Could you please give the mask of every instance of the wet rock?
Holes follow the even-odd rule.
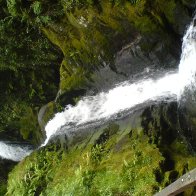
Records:
[[[172,102],[174,103],[164,103],[157,105],[153,105],[145,109],[142,115],[142,119],[141,124],[143,128],[145,133],[151,138],[150,141],[157,144],[162,146],[166,145],[166,146],[171,144],[176,138],[180,137],[180,133],[178,131],[179,127],[178,120],[178,107],[176,102]]]
[[[193,151],[196,151],[196,113],[196,102],[195,91],[193,91],[187,90],[184,94],[180,101],[180,105],[179,110],[180,111],[179,116],[179,121],[181,129],[183,133],[188,140]]]
[[[167,47],[168,43],[162,39],[154,37],[154,38],[139,37],[138,39],[128,45],[123,47],[121,51],[117,53],[115,61],[115,65],[116,69],[119,73],[122,73],[127,76],[134,76],[138,74],[138,75],[142,73],[146,76],[148,75],[149,71],[153,70],[162,69],[174,68],[177,67],[179,60],[179,48],[175,48],[177,55],[176,55]]]
[[[40,111],[39,109],[38,117],[38,121],[42,131],[44,131],[45,126],[50,119],[52,119],[52,118],[56,111],[56,107],[54,102],[49,102],[49,103],[41,107]]]

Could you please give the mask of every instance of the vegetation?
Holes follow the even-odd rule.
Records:
[[[27,131],[27,133],[24,132],[25,128],[23,126],[28,126],[32,123],[31,119],[27,120],[30,110],[33,116],[34,114],[34,119],[37,119],[37,113],[40,106],[52,99],[53,99],[58,89],[58,83],[59,59],[61,55],[57,49],[49,42],[47,38],[43,36],[40,30],[14,15],[10,15],[8,11],[15,13],[18,8],[10,7],[16,5],[16,1],[8,1],[6,5],[4,1],[0,1],[1,8],[0,21],[0,42],[1,46],[0,51],[1,54],[0,59],[0,96],[1,100],[0,105],[0,132],[1,138],[7,138],[15,140],[20,140],[25,139],[32,143],[36,144],[39,143],[41,138],[39,128],[36,120],[32,129]],[[34,129],[33,133],[29,134],[32,130]],[[22,120],[26,117],[26,121]]]
[[[36,145],[40,144],[44,136],[41,130],[57,109],[62,110],[66,104],[73,104],[93,85],[97,70],[108,64],[112,71],[119,73],[114,64],[116,54],[124,48],[129,48],[131,43],[141,37],[138,46],[147,58],[152,50],[158,50],[158,56],[165,61],[165,52],[179,61],[179,56],[175,43],[181,44],[180,38],[195,5],[195,0],[110,0],[56,0],[52,1],[46,0],[25,1],[19,0],[0,0],[0,100],[0,138],[18,141],[26,141]],[[153,116],[142,122],[143,129],[127,130],[121,130],[115,125],[109,127],[98,137],[86,144],[77,148],[71,147],[68,152],[59,144],[50,145],[35,152],[16,166],[9,176],[7,195],[30,195],[134,195],[150,195],[167,185],[188,170],[194,168],[195,158],[190,152],[185,141],[172,134],[177,128],[171,129],[161,123],[167,121],[168,114],[163,119],[161,110],[157,113],[153,111],[152,114],[156,114],[156,119],[161,118],[159,123],[154,120]],[[0,172],[4,177],[0,179],[0,195],[5,195],[7,174],[14,165],[11,164],[3,175],[5,164],[0,168]],[[37,119],[38,112],[42,106],[48,104],[48,110],[43,118],[43,123],[40,128]],[[52,102],[55,98],[59,89],[60,95],[56,102]],[[157,43],[161,43],[161,49],[157,48]]]
[[[30,157],[28,157],[16,166],[9,176],[7,195],[57,195],[145,195],[151,195],[163,188],[180,176],[187,170],[191,170],[195,165],[196,158],[189,156],[186,144],[180,142],[174,141],[170,147],[170,159],[162,153],[160,148],[157,148],[156,144],[151,144],[148,136],[143,134],[143,130],[120,130],[116,124],[109,127],[101,131],[100,135],[96,137],[84,148],[81,145],[74,150],[73,146],[67,153],[59,144],[55,145],[51,145],[38,151],[33,153]],[[175,163],[173,167],[166,167],[169,161]]]

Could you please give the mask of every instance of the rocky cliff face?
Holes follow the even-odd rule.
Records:
[[[143,71],[147,68],[159,69],[162,68],[173,68],[177,67],[181,51],[181,39],[185,30],[187,25],[192,17],[191,9],[181,2],[177,3],[173,1],[166,2],[162,1],[138,1],[135,5],[128,2],[122,2],[118,5],[106,1],[102,1],[94,6],[88,5],[85,7],[71,9],[65,11],[66,15],[62,17],[63,19],[48,26],[43,28],[43,31],[51,41],[61,49],[64,55],[64,59],[61,66],[61,76],[60,87],[63,92],[83,88],[88,89],[92,82],[96,82],[97,76],[96,71],[106,67],[109,66],[108,74],[118,75],[111,78],[116,78],[120,77],[122,80]],[[109,82],[113,83],[116,81],[111,81],[110,77],[108,77]]]

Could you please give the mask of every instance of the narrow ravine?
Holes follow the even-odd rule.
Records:
[[[108,120],[114,116],[127,110],[134,108],[143,103],[151,103],[151,101],[166,100],[169,96],[179,100],[186,86],[192,88],[195,82],[196,66],[195,62],[196,56],[196,28],[193,20],[186,33],[183,39],[182,53],[178,71],[165,73],[161,78],[140,80],[133,83],[126,81],[117,85],[112,89],[107,92],[102,92],[94,96],[83,97],[75,106],[67,105],[63,112],[56,114],[54,118],[49,121],[45,128],[47,138],[46,139],[43,145],[46,145],[52,136],[61,134],[61,127],[64,126],[68,129],[75,127],[79,127],[89,123],[96,123],[97,121]],[[16,161],[19,161],[32,152],[29,148],[18,145],[8,144],[2,141],[0,143],[0,156],[4,158]]]

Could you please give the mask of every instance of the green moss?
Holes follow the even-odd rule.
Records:
[[[154,31],[157,28],[151,27],[153,23],[148,22],[144,25],[144,19],[137,16],[135,12],[137,9],[130,4],[123,3],[122,7],[113,7],[111,3],[104,1],[100,2],[101,12],[95,7],[91,6],[86,9],[76,9],[72,12],[67,12],[64,18],[56,24],[52,24],[48,27],[44,27],[43,31],[50,40],[61,49],[65,57],[61,66],[61,83],[60,88],[64,91],[68,90],[71,88],[78,88],[80,82],[82,86],[87,85],[91,78],[89,73],[91,73],[98,68],[105,62],[112,62],[114,57],[114,53],[121,49],[123,43],[132,40],[136,34],[135,27],[142,30],[149,28]],[[136,19],[140,19],[140,24],[146,27],[142,27],[138,24],[135,24]],[[151,30],[145,30],[149,32]]]
[[[176,169],[179,173],[179,176],[183,175],[185,173],[190,170],[194,169],[195,168],[196,158],[194,155],[190,154],[187,143],[184,141],[174,141],[171,146],[171,149],[170,153],[172,158],[175,162],[175,171]]]
[[[157,0],[156,2],[155,0],[155,5],[156,5],[158,9],[160,9],[161,12],[164,13],[167,18],[169,22],[174,23],[175,21],[174,22],[175,18],[175,10],[177,5],[175,1],[171,0],[167,1],[168,2],[161,0],[162,1]]]
[[[60,70],[61,79],[60,82],[60,89],[67,91],[84,87],[86,83],[87,79],[87,75],[88,75],[83,67],[79,67],[75,68],[71,66],[68,65],[66,61],[63,61]]]
[[[148,190],[148,195],[152,194],[155,190],[154,188],[157,184],[154,171],[159,168],[159,164],[163,159],[163,158],[158,149],[154,146],[148,144],[148,139],[144,137],[138,140],[136,135],[129,139],[127,135],[123,136],[120,141],[115,126],[110,126],[108,130],[111,134],[107,140],[101,144],[96,144],[92,146],[88,146],[82,151],[79,149],[71,151],[67,154],[46,149],[39,152],[34,153],[19,164],[9,176],[8,191],[7,195],[19,195],[28,193],[30,195],[38,194],[49,195],[64,195],[68,194],[85,195],[98,195],[129,194],[138,195],[142,187]],[[153,157],[149,157],[148,154],[153,154]],[[97,139],[96,143],[101,140]],[[110,131],[114,128],[114,132]],[[118,147],[119,144],[122,147]],[[40,190],[39,187],[43,187]]]
[[[37,117],[41,119],[39,119],[39,124],[42,130],[44,130],[45,126],[49,120],[53,118],[55,113],[56,113],[57,109],[57,104],[54,102],[49,102],[47,105],[43,106],[44,110],[44,112],[43,116],[39,116]]]
[[[135,20],[135,24],[136,28],[140,30],[141,32],[146,33],[151,33],[156,31],[157,25],[153,23],[153,22],[149,17],[145,16],[140,19],[142,20]]]
[[[10,174],[8,182],[8,191],[7,195],[16,195],[25,194],[30,191],[28,194],[33,195],[38,193],[44,195],[119,195],[152,195],[171,183],[186,172],[195,167],[196,158],[188,151],[187,144],[177,140],[173,141],[166,149],[164,145],[159,148],[154,144],[150,143],[150,139],[141,128],[133,130],[127,129],[121,130],[117,124],[110,124],[107,128],[98,130],[94,137],[90,136],[86,138],[83,142],[73,144],[66,153],[61,144],[51,145],[37,152],[35,152],[20,163],[15,168]],[[172,166],[169,165],[171,161]]]
[[[196,158],[196,156],[195,155],[190,153],[186,142],[181,140],[176,140],[169,146],[167,146],[164,150],[162,149],[166,155],[167,167],[163,166],[162,169],[165,170],[164,176],[162,178],[161,187],[163,188],[167,186],[189,171],[195,168]],[[194,190],[192,189],[191,189],[187,192],[191,192]],[[165,169],[169,167],[169,169]]]
[[[43,138],[42,132],[40,131],[40,127],[39,127],[37,119],[37,114],[31,109],[33,108],[27,107],[24,112],[22,117],[20,119],[20,132],[24,140],[28,140],[32,142],[33,144],[37,144],[41,142]]]
[[[97,1],[92,0],[86,1],[77,1],[73,0],[67,1],[61,1],[57,0],[50,5],[46,2],[42,0],[38,0],[34,2],[30,2],[26,4],[24,2],[13,0],[8,0],[8,9],[12,16],[20,18],[29,24],[38,26],[50,40],[54,44],[60,48],[64,56],[63,64],[70,67],[75,74],[65,73],[65,70],[61,68],[61,81],[60,88],[64,91],[80,88],[85,85],[87,86],[89,81],[92,79],[90,74],[106,63],[113,64],[114,56],[117,51],[121,50],[123,46],[134,40],[139,33],[146,36],[152,36],[157,33],[165,41],[167,34],[164,29],[167,22],[174,25],[176,20],[175,11],[180,4],[178,4],[173,0],[165,1],[161,0],[157,1],[137,0],[117,0],[105,1],[107,0]],[[146,50],[151,51],[151,45],[150,47]],[[76,77],[77,73],[80,77]]]
[[[165,3],[162,1],[151,4],[151,3],[145,0],[140,0],[134,5],[127,1],[123,1],[118,5],[114,6],[111,2],[105,1],[99,2],[99,6],[90,4],[90,6],[77,8],[70,11],[65,11],[65,15],[58,21],[42,28],[46,36],[56,45],[61,49],[64,55],[64,59],[61,66],[61,84],[60,86],[61,90],[66,91],[72,89],[76,89],[86,85],[91,81],[91,73],[98,69],[105,63],[113,64],[114,56],[117,51],[121,50],[123,46],[129,43],[135,39],[139,33],[148,36],[152,36],[157,33],[166,40],[168,40],[168,36],[163,29],[165,25],[162,18],[162,12],[159,8],[163,9],[164,12],[168,11],[169,12],[164,14],[168,17],[169,22],[174,22],[173,11],[175,6],[173,2]],[[153,44],[147,47],[148,51],[150,51]],[[75,77],[77,73],[79,77]]]
[[[57,174],[54,179],[55,180],[59,178],[59,182],[63,184],[57,184],[56,188],[51,186],[47,193],[50,195],[55,192],[53,191],[60,190],[56,194],[70,194],[85,195],[83,194],[92,195],[106,195],[121,194],[126,193],[130,194],[132,193],[136,195],[145,183],[145,188],[148,188],[150,193],[154,192],[153,188],[156,184],[155,179],[155,175],[153,174],[153,170],[158,167],[159,163],[162,158],[157,150],[157,156],[154,156],[153,160],[146,158],[146,152],[151,150],[155,155],[156,149],[150,148],[142,148],[145,152],[140,155],[137,152],[135,156],[135,154],[128,141],[127,140],[127,144],[123,143],[124,150],[115,153],[111,151],[111,148],[115,146],[114,143],[110,147],[106,146],[96,146],[92,148],[91,152],[85,151],[79,160],[77,155],[72,158],[68,157],[71,163],[66,166],[60,167],[64,171],[68,171],[66,179]],[[138,167],[138,172],[142,174],[144,175],[136,175],[139,173],[134,173],[137,169]],[[152,160],[153,164],[149,165],[149,161],[151,163]],[[137,187],[134,186],[140,181]],[[70,168],[71,164],[74,167]],[[136,161],[137,158],[141,160]],[[132,176],[135,179],[131,179]],[[138,150],[140,147],[138,145]],[[136,157],[138,156],[141,158]]]

